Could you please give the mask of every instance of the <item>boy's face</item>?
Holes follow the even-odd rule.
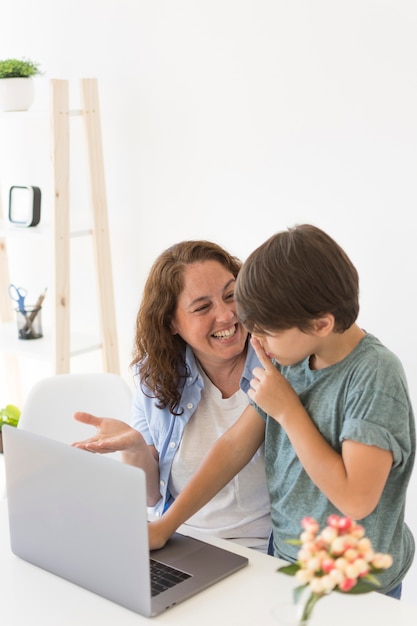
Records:
[[[280,365],[287,366],[300,362],[312,354],[316,353],[319,344],[319,340],[315,333],[306,333],[295,327],[294,328],[260,334],[253,332],[252,336],[258,340],[269,357],[274,358]]]

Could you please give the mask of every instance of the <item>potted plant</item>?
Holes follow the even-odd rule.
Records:
[[[18,59],[11,58],[4,60],[0,60],[0,111],[20,111],[27,110],[33,102],[34,98],[34,93],[33,76],[41,73],[40,69],[38,64],[27,59]]]
[[[19,421],[20,415],[20,410],[16,406],[9,404],[4,408],[0,410],[0,453],[4,452],[3,451],[2,432],[2,427],[5,423],[15,427],[17,426]]]

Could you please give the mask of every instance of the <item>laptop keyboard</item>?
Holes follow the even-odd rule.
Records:
[[[191,577],[191,575],[160,562],[150,559],[151,579],[151,593],[153,597],[183,581]]]

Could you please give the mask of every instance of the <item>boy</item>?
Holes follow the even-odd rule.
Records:
[[[193,478],[167,513],[150,528],[151,546],[161,545],[177,527],[217,492],[246,463],[265,438],[265,463],[272,510],[274,555],[289,561],[296,561],[298,548],[286,543],[299,535],[301,518],[312,516],[323,526],[331,513],[341,514],[361,521],[375,549],[393,555],[394,565],[380,576],[381,592],[400,598],[401,583],[413,560],[414,540],[404,520],[406,490],[413,467],[415,454],[415,425],[404,372],[399,360],[375,338],[357,326],[359,282],[356,269],[340,246],[324,232],[312,225],[302,225],[274,235],[249,256],[238,276],[235,292],[238,316],[252,335],[252,342],[262,366],[254,369],[248,395],[252,404],[233,427],[216,443]]]

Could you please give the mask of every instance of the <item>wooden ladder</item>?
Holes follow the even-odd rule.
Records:
[[[69,151],[70,146],[69,137],[70,115],[82,115],[87,143],[93,224],[92,235],[98,293],[101,341],[104,371],[119,373],[119,362],[116,327],[107,209],[97,79],[81,79],[83,108],[74,112],[69,109],[69,97],[68,80],[51,80],[52,144],[55,208],[54,212],[55,280],[55,373],[67,373],[70,369],[70,313],[69,308],[70,296],[69,289],[70,230],[69,182],[70,178]]]

